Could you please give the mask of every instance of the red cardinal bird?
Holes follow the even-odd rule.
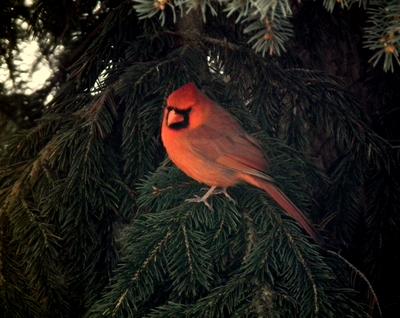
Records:
[[[164,112],[161,135],[163,143],[170,158],[180,170],[200,183],[208,184],[210,188],[204,196],[188,200],[192,202],[202,202],[212,209],[207,200],[209,196],[215,192],[216,188],[221,188],[223,192],[229,199],[233,200],[226,191],[227,188],[242,182],[250,184],[265,191],[283,209],[292,217],[299,222],[311,237],[318,241],[318,235],[311,223],[295,205],[274,183],[272,178],[265,173],[268,164],[257,141],[247,134],[232,116],[224,109],[206,96],[192,83],[188,83],[172,93],[167,100],[167,105]]]

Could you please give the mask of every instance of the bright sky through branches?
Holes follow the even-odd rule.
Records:
[[[52,73],[49,65],[46,60],[42,59],[34,70],[31,69],[39,56],[39,50],[38,43],[34,40],[31,41],[25,42],[19,44],[20,52],[21,53],[16,55],[15,63],[21,72],[20,77],[16,80],[22,82],[22,88],[23,92],[29,94],[42,87],[45,82]],[[0,69],[0,82],[4,83],[6,90],[13,90],[13,86],[8,70],[4,64]]]
[[[40,55],[38,42],[34,39],[30,39],[30,40],[18,43],[18,46],[20,53],[14,52],[15,56],[15,64],[20,72],[17,82],[21,82],[21,90],[23,93],[30,94],[43,86],[52,73],[49,63],[43,57],[37,65],[35,65]],[[0,83],[3,83],[6,90],[13,92],[14,88],[6,64],[1,61],[0,72]],[[26,22],[21,21],[20,25],[23,30],[27,30],[28,26]],[[25,6],[32,6],[32,0],[25,0]],[[35,66],[34,69],[31,67]]]

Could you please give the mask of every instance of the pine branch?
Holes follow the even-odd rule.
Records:
[[[129,312],[145,315],[148,311],[146,305],[161,280],[171,282],[172,289],[166,296],[169,304],[160,303],[160,307],[150,313],[149,317],[181,315],[192,317],[221,317],[225,311],[232,312],[253,312],[268,306],[268,296],[260,305],[254,298],[271,289],[271,297],[282,299],[282,306],[291,299],[303,309],[304,317],[335,311],[327,300],[334,296],[322,286],[330,286],[333,275],[316,250],[305,241],[298,229],[291,221],[278,217],[277,210],[264,200],[260,200],[255,194],[260,195],[257,191],[242,193],[241,198],[247,198],[244,202],[239,202],[239,209],[247,209],[254,220],[253,243],[249,246],[246,231],[238,228],[249,226],[242,224],[243,220],[235,221],[210,213],[205,207],[179,202],[193,193],[199,187],[194,184],[188,184],[176,169],[162,167],[143,183],[140,189],[140,201],[142,214],[132,225],[123,238],[135,243],[124,250],[124,262],[118,271],[115,282],[102,299],[92,310],[91,315],[101,312],[111,314],[110,307],[112,303],[120,305],[114,315],[120,317]],[[210,267],[204,260],[219,260],[220,249],[230,249],[233,255],[242,254],[242,261],[223,266],[216,264]],[[138,285],[129,283],[123,278],[140,272],[144,282]],[[227,201],[214,197],[213,204],[216,211],[225,211]],[[221,235],[221,220],[215,222],[215,218],[224,218],[224,226],[231,229],[226,235]],[[273,273],[285,272],[283,277],[272,277]],[[148,259],[158,263],[148,267]],[[211,277],[227,277],[222,280],[211,279]],[[160,248],[161,242],[166,242],[162,252]],[[291,261],[286,264],[283,260],[289,257]],[[168,232],[168,243],[164,240]],[[311,291],[304,287],[310,285]],[[187,300],[191,300],[189,305],[185,304]],[[126,286],[122,291],[119,286]],[[280,308],[272,307],[279,312]],[[278,227],[280,231],[272,231]],[[244,300],[254,299],[249,302]]]
[[[367,20],[368,25],[365,29],[364,46],[371,50],[375,51],[374,55],[370,58],[370,62],[375,66],[383,59],[383,67],[384,71],[389,71],[394,72],[395,62],[400,65],[399,53],[400,51],[400,6],[396,0],[382,2],[377,5],[371,5],[368,10],[369,19]]]

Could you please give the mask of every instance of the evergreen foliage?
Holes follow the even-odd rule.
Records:
[[[217,1],[205,0],[200,2],[184,0],[175,1],[163,0],[138,0],[134,6],[140,18],[150,18],[156,15],[160,18],[161,24],[165,24],[169,9],[172,11],[174,22],[178,13],[183,14],[200,7],[204,21],[207,9],[212,15],[217,15],[216,7],[218,2],[226,16],[235,18],[235,23],[240,23],[244,25],[242,32],[250,35],[248,41],[256,52],[272,55],[279,55],[286,50],[288,40],[293,36],[293,28],[290,20],[293,15],[292,3],[287,0],[278,0],[258,1],[254,0],[246,1],[235,0]],[[400,15],[400,5],[397,0],[378,0],[374,1],[358,0],[324,0],[323,5],[328,11],[332,12],[338,4],[343,8],[348,9],[356,5],[364,8],[368,14],[368,20],[364,30],[365,38],[364,43],[367,48],[375,52],[370,60],[374,66],[383,60],[383,67],[384,71],[394,70],[394,64],[399,65],[400,35],[399,19]]]
[[[394,176],[398,170],[397,149],[375,131],[377,125],[340,80],[322,71],[307,69],[293,48],[307,48],[306,40],[291,44],[303,10],[302,5],[283,0],[269,1],[65,1],[61,3],[37,0],[29,7],[22,0],[1,2],[1,25],[9,23],[10,28],[0,28],[2,57],[15,84],[14,91],[0,90],[0,113],[14,124],[3,129],[0,163],[0,309],[5,317],[364,317],[379,316],[380,310],[373,291],[363,275],[340,255],[347,257],[361,269],[376,287],[385,315],[398,312],[399,257],[393,255],[400,241],[398,203],[400,189]],[[183,201],[204,191],[203,186],[185,176],[167,160],[159,137],[163,104],[169,92],[192,80],[237,118],[247,131],[259,139],[270,162],[269,172],[288,196],[316,223],[326,239],[324,246],[316,245],[262,191],[243,185],[229,190],[237,204],[217,195],[211,198],[215,211],[211,212],[203,205]],[[364,31],[365,45],[376,52],[372,59],[375,64],[384,58],[383,69],[395,71],[399,47],[399,8],[395,1],[340,1],[341,7],[366,11],[368,24]],[[39,38],[42,57],[57,64],[57,70],[45,86],[29,97],[20,92],[17,69],[13,63],[17,42],[29,37],[21,32],[21,19],[30,25],[29,32]],[[398,93],[393,86],[386,87],[385,106],[390,108]],[[329,11],[337,12],[337,0],[322,2]],[[19,109],[18,117],[7,116],[9,106]],[[48,94],[55,94],[50,102],[44,102]],[[61,54],[55,49],[62,45]]]

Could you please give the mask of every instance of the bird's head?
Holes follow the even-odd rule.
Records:
[[[167,103],[166,107],[164,120],[167,127],[176,130],[180,130],[184,128],[195,128],[203,123],[207,107],[206,96],[198,89],[194,83],[188,83],[171,93],[167,99]]]

